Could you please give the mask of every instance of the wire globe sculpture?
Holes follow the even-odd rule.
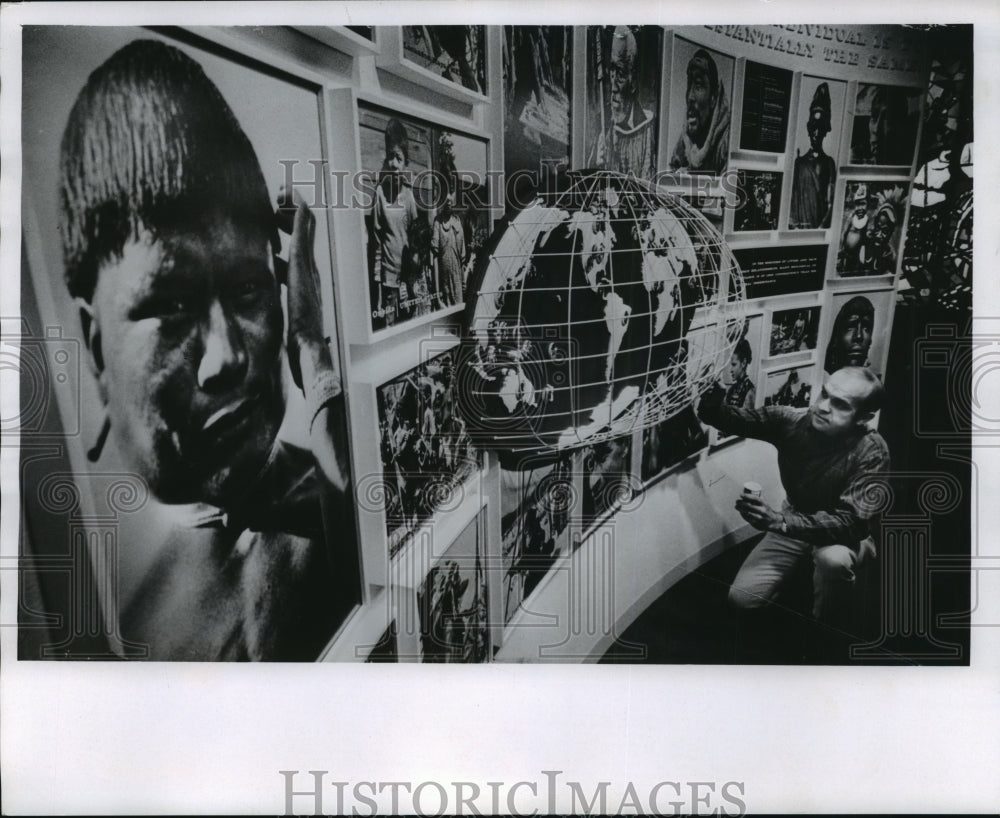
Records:
[[[470,284],[463,347],[457,374],[459,406],[478,444],[502,452],[557,452],[601,441],[653,425],[676,415],[721,377],[744,330],[746,289],[739,265],[720,233],[703,214],[679,197],[656,189],[638,178],[607,171],[581,174],[565,192],[537,198],[495,235]]]

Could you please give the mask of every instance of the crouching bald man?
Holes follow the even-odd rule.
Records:
[[[872,515],[865,502],[865,487],[874,476],[889,469],[889,452],[883,437],[867,426],[883,402],[883,385],[868,368],[847,366],[827,376],[818,398],[808,409],[773,406],[748,410],[724,404],[724,392],[717,388],[704,395],[698,407],[701,419],[727,433],[766,441],[776,446],[780,476],[787,497],[780,511],[758,498],[743,493],[735,506],[746,521],[766,534],[743,563],[729,591],[729,603],[741,612],[762,609],[774,600],[783,583],[804,559],[813,562],[813,615],[823,623],[841,624],[858,565],[875,555],[871,529]]]

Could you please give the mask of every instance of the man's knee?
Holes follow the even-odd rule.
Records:
[[[814,553],[814,563],[816,568],[825,578],[834,579],[840,579],[849,581],[854,579],[854,569],[857,562],[857,556],[849,547],[842,545],[834,545],[817,548]]]
[[[728,603],[731,608],[738,611],[750,611],[762,609],[769,601],[761,595],[740,584],[737,580],[730,588],[728,594]]]

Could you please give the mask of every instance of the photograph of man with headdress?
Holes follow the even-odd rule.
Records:
[[[830,82],[823,81],[816,85],[812,93],[806,124],[809,146],[805,152],[797,151],[794,167],[789,222],[790,229],[825,229],[831,226],[837,168],[836,158],[824,151],[824,141],[833,128]],[[808,91],[807,85],[812,78],[805,77],[802,84],[802,95]],[[838,87],[841,105],[844,88]],[[835,145],[837,141],[836,135],[830,139]],[[843,83],[832,83],[842,87]]]
[[[722,172],[728,164],[731,116],[730,103],[734,60],[678,38],[674,38],[673,81],[671,90],[669,143],[674,145],[669,162],[670,169],[718,174]]]
[[[905,210],[906,189],[903,184],[894,182],[859,182],[847,182],[846,187],[842,234],[836,269],[841,276],[877,275],[895,275]]]
[[[655,26],[593,26],[587,28],[587,167],[607,169],[645,179],[652,179],[656,172],[659,117],[662,29]]]

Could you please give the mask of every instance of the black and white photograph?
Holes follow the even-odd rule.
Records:
[[[835,271],[842,277],[896,275],[904,218],[908,195],[908,184],[901,182],[852,181],[845,184],[842,230]]]
[[[920,115],[920,89],[896,86],[859,83],[855,99],[849,164],[910,167],[913,163]]]
[[[564,534],[569,526],[575,505],[575,490],[573,483],[572,456],[568,454],[559,458],[522,462],[517,470],[501,469],[501,527],[503,562],[503,600],[504,624],[508,623],[514,614],[546,575],[566,545]]]
[[[670,418],[643,430],[640,476],[643,483],[647,483],[696,454],[709,445],[710,439],[708,431],[697,418],[692,407],[688,406]]]
[[[23,659],[129,657],[166,661],[315,660],[361,597],[358,548],[339,345],[331,285],[331,257],[325,213],[285,187],[281,160],[323,156],[318,88],[282,79],[236,55],[144,29],[32,27],[24,31],[24,144],[25,205],[34,225],[23,256],[22,306],[44,350],[46,333],[55,334],[52,377],[58,382],[74,367],[80,373],[44,421],[60,445],[37,451],[22,446],[25,479],[38,484],[23,512],[34,530],[63,530],[63,536],[25,540],[26,555],[41,565],[67,550],[70,520],[81,519],[79,560],[94,571],[85,581],[115,588],[90,615],[102,618],[96,631],[82,626],[68,585],[51,571],[29,571],[24,611],[39,611],[47,625],[22,629],[19,651]],[[105,563],[87,541],[114,548],[114,561]]]
[[[667,139],[670,171],[720,175],[728,164],[730,147],[731,107],[735,59],[676,36],[673,42],[672,68],[670,74],[669,128]]]
[[[763,171],[740,170],[736,174],[736,205],[733,216],[735,232],[760,231],[769,231],[777,229],[779,216],[782,181],[782,173]]]
[[[885,371],[885,357],[888,350],[890,317],[892,312],[892,290],[876,290],[856,293],[838,293],[831,299],[831,313],[834,317],[823,351],[824,372],[831,374],[844,366],[867,366],[880,375]]]
[[[789,219],[789,229],[828,229],[832,222],[836,181],[847,87],[846,82],[803,75],[800,86],[798,115],[794,126],[795,146]]]
[[[769,358],[816,349],[819,328],[820,306],[775,310],[771,315],[770,335],[768,349]]]
[[[406,59],[438,76],[481,94],[487,93],[486,47],[486,28],[480,25],[403,25],[403,53]]]
[[[662,28],[655,26],[589,26],[587,30],[587,55],[586,168],[600,168],[651,180],[656,173],[660,114],[660,87],[662,72]]]
[[[365,215],[367,239],[368,285],[372,332],[424,318],[463,304],[472,260],[490,231],[486,180],[487,146],[484,141],[370,106],[359,106],[362,169],[370,185],[372,205]]]
[[[782,370],[768,372],[764,380],[764,407],[779,406],[795,408],[808,408],[813,400],[813,378],[815,371],[815,366],[810,364]]]
[[[483,663],[490,658],[490,634],[488,624],[488,593],[483,539],[484,535],[483,516],[472,520],[432,567],[417,593],[420,628],[420,644],[421,660],[425,663]]]
[[[377,393],[379,430],[385,492],[385,513],[390,557],[398,552],[414,529],[442,504],[447,504],[451,493],[480,467],[481,456],[473,445],[457,403],[454,372],[454,352],[445,352],[379,387]]]
[[[520,172],[526,172],[533,186],[541,190],[558,190],[565,186],[564,178],[570,164],[570,158],[573,58],[573,28],[568,26],[504,26],[503,76],[504,80],[504,165],[507,181]]]
[[[980,129],[979,186],[992,191],[999,161],[988,144],[1000,106],[988,69],[1000,60],[998,12],[972,0],[878,24],[857,0],[824,10],[735,7],[723,21],[704,6],[523,5],[405,2],[178,4],[51,4],[30,0],[0,9],[0,486],[0,812],[6,814],[708,814],[995,812],[1000,796],[995,668],[1000,666],[1000,554],[990,502],[997,485],[995,328],[987,314],[1000,288],[987,274],[973,285],[973,134]],[[974,250],[981,260],[1000,255],[987,207]]]
[[[583,525],[594,524],[609,513],[614,507],[629,501],[633,490],[632,471],[632,435],[622,435],[583,448],[581,453],[583,482],[581,505]]]
[[[740,150],[776,153],[784,153],[788,128],[793,71],[755,62],[747,62],[744,68],[743,98],[741,116]]]

